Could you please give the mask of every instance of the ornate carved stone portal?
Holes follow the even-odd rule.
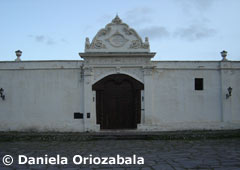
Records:
[[[78,53],[84,60],[83,66],[84,96],[84,113],[87,114],[87,113],[91,114],[91,118],[84,119],[85,130],[108,129],[136,129],[139,125],[144,123],[145,117],[145,112],[143,108],[148,107],[147,113],[152,113],[151,108],[151,103],[152,93],[151,86],[146,85],[147,88],[144,87],[146,83],[151,82],[151,75],[144,74],[146,71],[150,72],[149,69],[154,69],[151,59],[156,54],[150,52],[148,38],[146,37],[144,42],[134,29],[130,28],[127,24],[123,23],[117,15],[114,19],[96,34],[96,35],[91,42],[87,36],[85,44],[85,53]],[[142,101],[145,91],[149,91],[146,97],[147,101]],[[140,85],[141,88],[135,88],[135,84]],[[145,81],[145,76],[147,76],[147,81]],[[145,72],[145,68],[148,68]]]
[[[141,38],[134,29],[130,28],[127,24],[123,23],[121,19],[117,16],[112,20],[112,22],[106,25],[105,28],[101,29],[96,35],[93,39],[91,43],[90,44],[89,38],[86,38],[85,47],[85,52],[137,52],[150,52],[148,40],[147,36],[144,43]]]

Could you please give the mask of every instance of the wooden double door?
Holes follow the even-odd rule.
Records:
[[[127,75],[121,74],[115,74],[106,77],[94,84],[92,89],[96,91],[96,108],[97,124],[100,124],[100,129],[133,129],[137,128],[137,124],[140,123],[141,117],[141,90],[143,90],[143,84],[135,79]]]

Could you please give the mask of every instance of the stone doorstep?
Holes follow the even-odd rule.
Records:
[[[0,141],[67,141],[102,140],[177,140],[206,139],[210,139],[233,138],[240,138],[240,129],[235,130],[206,130],[184,131],[173,131],[155,132],[157,131],[151,132],[144,132],[136,131],[128,130],[130,131],[125,130],[121,131],[122,130],[113,131],[87,132],[0,132]]]

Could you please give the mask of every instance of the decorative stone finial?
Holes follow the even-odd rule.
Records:
[[[90,42],[88,37],[86,37],[85,45],[85,49],[89,49],[90,47]]]
[[[227,57],[227,51],[223,50],[221,53],[222,59],[223,57],[222,61],[227,61],[226,55]]]
[[[145,41],[143,45],[143,49],[144,48],[148,49],[149,47],[149,42],[148,37],[145,37]]]
[[[145,37],[145,42],[148,42],[148,37]]]
[[[116,16],[112,21],[112,23],[117,24],[121,24],[122,22],[122,21],[117,14]]]
[[[22,52],[21,50],[16,50],[18,51],[15,51],[17,58],[16,57],[15,61],[21,61],[20,56],[21,58]]]

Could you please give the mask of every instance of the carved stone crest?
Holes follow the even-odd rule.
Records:
[[[135,48],[136,49],[141,47],[141,41],[139,40],[132,40],[129,48]]]
[[[128,40],[121,34],[118,32],[116,32],[116,33],[112,35],[109,39],[107,39],[110,43],[112,46],[116,47],[120,47],[124,45]]]
[[[148,39],[146,36],[144,44],[141,40],[132,40],[129,48],[135,48],[133,49],[142,48],[148,49],[149,48],[149,44]]]
[[[91,44],[91,48],[101,49],[102,48],[106,48],[105,44],[103,44],[102,40],[96,40]]]
[[[141,38],[134,29],[130,28],[127,24],[123,23],[121,19],[117,15],[112,21],[112,22],[106,25],[105,28],[101,29],[100,30],[93,39],[91,43],[90,44],[89,38],[86,38],[85,47],[85,52],[125,52],[129,53],[130,52],[149,52],[149,45],[148,38],[145,39],[144,43]]]

